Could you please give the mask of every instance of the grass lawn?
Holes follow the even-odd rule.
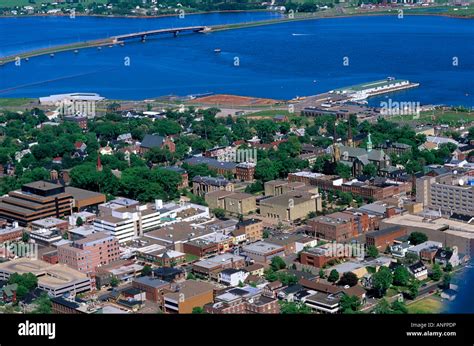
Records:
[[[13,107],[25,105],[33,101],[35,99],[21,98],[0,98],[0,107]]]
[[[191,254],[186,254],[185,259],[186,263],[188,263],[196,260],[200,258],[199,257]]]
[[[441,312],[443,303],[440,300],[433,297],[427,297],[425,298],[420,300],[412,304],[407,305],[408,312],[412,314],[422,314],[439,313]]]
[[[260,117],[258,116],[265,117],[273,117],[277,115],[293,116],[295,114],[293,113],[289,113],[288,111],[284,110],[263,110],[258,112],[246,114],[246,116],[251,117]]]
[[[459,122],[465,122],[474,121],[474,112],[470,112],[442,111],[437,110],[435,111],[421,112],[419,117],[407,116],[396,116],[388,118],[389,121],[407,123],[422,123],[447,124]]]
[[[386,293],[387,298],[388,297],[392,297],[400,293],[398,291],[396,288],[389,288]]]

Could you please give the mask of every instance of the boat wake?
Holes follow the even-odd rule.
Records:
[[[296,33],[292,33],[292,36],[311,36],[314,34],[308,34]]]

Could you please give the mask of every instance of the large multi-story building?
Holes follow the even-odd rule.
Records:
[[[366,232],[371,228],[369,220],[368,214],[357,212],[343,211],[345,212],[338,212],[322,216],[316,217],[308,221],[311,231],[315,237],[320,237],[328,240],[340,242],[344,241],[353,237],[356,237]]]
[[[451,173],[447,173],[435,177],[427,176],[417,179],[416,184],[416,198],[417,202],[421,202],[426,208],[438,211],[443,215],[449,215],[455,213],[474,217],[474,178],[466,175]]]
[[[256,211],[256,198],[254,195],[246,193],[240,193],[223,190],[219,190],[205,194],[205,199],[208,205],[212,209],[219,208],[236,215],[240,214],[244,215]]]
[[[214,299],[214,286],[211,284],[206,282],[191,280],[187,280],[182,283],[176,285],[175,283],[174,292],[166,293],[163,296],[163,310],[167,313],[192,313],[194,307],[203,307],[205,304],[212,303]],[[173,290],[172,286],[171,290]]]
[[[289,192],[276,196],[267,198],[260,200],[260,215],[266,218],[281,221],[293,221],[306,218],[310,212],[322,211],[322,200],[320,195],[311,193],[296,191],[289,191]]]
[[[154,230],[160,227],[165,226],[183,221],[188,222],[209,217],[209,208],[203,206],[192,204],[186,204],[178,205],[174,203],[163,204],[161,200],[156,200],[155,203],[140,205],[137,201],[121,198],[99,206],[101,215],[94,220],[94,231],[109,231],[117,238],[120,243],[126,242],[138,237],[143,236],[145,232]]]
[[[262,240],[263,236],[263,223],[261,220],[255,219],[248,219],[243,221],[242,221],[237,224],[237,230],[243,231],[245,235],[245,240],[249,242],[254,242],[260,240]]]
[[[0,200],[0,216],[10,221],[17,221],[21,225],[25,225],[29,224],[33,221],[53,216],[59,218],[71,214],[72,210],[72,195],[66,192],[64,186],[44,181],[36,181],[22,186],[20,190],[11,191],[8,195]]]
[[[75,241],[69,244],[58,246],[58,257],[59,263],[65,264],[72,268],[84,273],[93,273],[97,267],[108,264],[114,261],[119,260],[120,256],[119,244],[115,237],[104,232],[99,232],[88,236],[83,239]]]

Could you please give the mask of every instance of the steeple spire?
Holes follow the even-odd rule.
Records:
[[[370,152],[372,150],[373,146],[373,144],[371,140],[371,135],[369,131],[368,136],[367,147],[367,151]]]

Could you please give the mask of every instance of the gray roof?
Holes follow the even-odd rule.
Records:
[[[230,182],[226,179],[222,177],[209,177],[195,176],[192,181],[194,182],[203,183],[208,185],[217,186],[225,186],[229,184]]]
[[[222,162],[215,159],[210,158],[206,157],[199,157],[195,156],[185,160],[183,161],[189,164],[189,165],[193,165],[204,164],[210,167],[218,169],[223,169],[232,170],[236,168],[237,164],[233,162]]]
[[[144,285],[149,286],[156,288],[164,286],[169,285],[169,282],[161,280],[161,279],[144,276],[145,277],[141,277],[134,279],[134,281]]]
[[[146,134],[141,143],[141,147],[146,148],[159,148],[162,146],[165,139],[164,137],[158,135],[154,135]]]

